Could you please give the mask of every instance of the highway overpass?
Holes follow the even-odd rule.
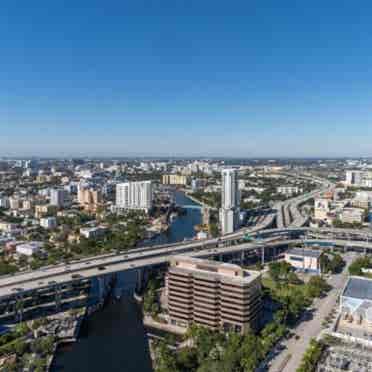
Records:
[[[293,243],[302,244],[307,241],[316,244],[323,242],[337,246],[358,248],[361,250],[372,251],[372,235],[370,240],[365,238],[364,234],[358,237],[355,231],[353,239],[337,238],[337,231],[332,231],[334,238],[329,238],[329,230],[323,230],[325,237],[321,238],[322,230],[317,231],[319,239],[309,239],[305,237],[315,229],[305,228],[291,228],[282,230],[276,229],[260,232],[261,239],[248,243],[238,243],[238,240],[223,241],[219,239],[204,241],[192,242],[182,245],[161,247],[154,249],[145,248],[141,249],[135,249],[119,255],[108,255],[89,258],[67,264],[61,264],[32,271],[7,276],[0,278],[0,298],[9,297],[26,292],[60,284],[96,277],[118,272],[156,266],[167,262],[173,255],[184,254],[199,257],[207,257],[224,255],[263,249],[268,250],[274,247],[283,246]],[[342,236],[346,233],[341,231]]]

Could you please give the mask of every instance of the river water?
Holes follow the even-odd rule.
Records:
[[[67,347],[61,348],[58,352],[51,371],[81,372],[83,371],[96,372],[152,372],[151,361],[149,353],[146,332],[143,326],[141,313],[137,305],[129,295],[122,297],[120,301],[110,303],[102,310],[94,314],[85,321],[82,327],[78,342]],[[165,243],[171,243],[191,238],[195,236],[194,226],[201,223],[201,210],[188,208],[185,214],[175,219],[167,233],[157,237],[154,243],[158,244]],[[135,281],[134,273],[128,272],[118,280],[123,289],[129,289]],[[181,206],[196,204],[180,192],[176,191],[175,196],[176,203]]]

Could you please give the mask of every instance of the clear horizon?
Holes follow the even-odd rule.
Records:
[[[21,6],[7,0],[0,15],[0,31],[2,46],[0,101],[0,157],[212,157],[247,158],[355,158],[372,156],[370,141],[372,134],[372,50],[372,3],[345,4],[332,0],[326,3],[318,0],[308,4],[286,1],[220,3],[209,1],[163,1],[161,7],[154,2],[133,1],[107,4],[97,0],[68,1],[61,4],[41,0]]]

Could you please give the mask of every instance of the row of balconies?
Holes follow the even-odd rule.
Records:
[[[260,299],[260,294],[251,295],[247,298],[237,298],[230,295],[226,293],[222,295],[218,293],[213,293],[197,291],[193,292],[182,289],[170,287],[168,298],[180,298],[180,301],[187,302],[195,302],[222,303],[228,303],[237,307],[249,307],[253,303]]]
[[[221,290],[230,292],[235,293],[238,295],[245,295],[251,292],[255,292],[260,289],[255,282],[248,285],[243,286],[239,286],[216,281],[214,280],[207,280],[198,278],[182,277],[171,274],[168,281],[169,285],[177,285],[180,287],[187,287],[196,286],[199,288],[203,288],[213,290]]]
[[[191,283],[188,284],[181,282],[170,280],[168,283],[168,288],[173,288],[182,291],[189,292],[193,290],[197,290],[202,292],[211,293],[221,293],[221,294],[237,298],[241,298],[254,295],[258,292],[251,289],[244,291],[236,291],[232,290],[227,287],[220,288],[216,286],[215,287],[209,286],[205,286],[198,283],[198,282],[191,285]]]
[[[235,309],[223,308],[209,308],[197,306],[181,307],[177,304],[173,303],[169,305],[169,311],[170,315],[180,313],[190,318],[192,316],[203,316],[209,319],[225,319],[233,320],[237,322],[246,323],[257,316],[258,311],[253,312],[248,310],[240,311]],[[259,310],[259,308],[255,309]]]

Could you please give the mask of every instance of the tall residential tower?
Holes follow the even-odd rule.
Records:
[[[116,207],[119,209],[136,209],[148,211],[152,206],[152,185],[151,181],[141,181],[139,182],[129,182],[118,184],[116,187]]]
[[[223,169],[222,172],[222,200],[220,212],[220,223],[223,236],[225,234],[231,233],[237,228],[239,223],[240,201],[240,195],[238,185],[238,173],[236,169]]]

